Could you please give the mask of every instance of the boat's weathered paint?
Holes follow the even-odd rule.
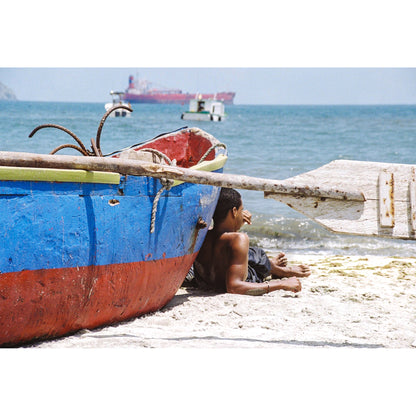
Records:
[[[168,191],[164,190],[157,204],[153,202],[162,185],[159,179],[102,173],[93,180],[94,173],[75,171],[64,173],[58,170],[29,169],[22,174],[21,168],[8,168],[6,179],[0,179],[0,231],[2,238],[0,249],[0,345],[14,345],[32,340],[62,335],[84,328],[91,328],[123,320],[161,308],[173,297],[191,266],[205,236],[207,228],[200,228],[200,221],[210,224],[220,188],[179,182]],[[181,132],[176,136],[150,142],[145,146],[161,147],[169,155],[169,143],[183,145],[187,133]],[[212,143],[208,141],[198,148],[197,137],[193,137],[193,145],[197,150],[193,157],[199,158]],[[177,159],[189,157],[193,152],[185,147],[171,152]],[[221,171],[225,159],[219,166],[211,155],[211,161],[202,163],[204,170],[211,162],[216,171]],[[155,230],[151,232],[152,211],[155,212]],[[11,180],[15,169],[17,180]],[[78,180],[71,183],[71,175]],[[57,174],[58,181],[51,180]]]

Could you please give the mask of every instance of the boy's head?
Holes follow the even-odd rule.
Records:
[[[218,224],[222,222],[227,216],[228,212],[234,208],[239,209],[242,204],[242,200],[241,196],[239,192],[231,188],[221,188],[221,189],[216,209],[213,216],[214,224]]]

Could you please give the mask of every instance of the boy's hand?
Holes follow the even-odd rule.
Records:
[[[251,225],[251,219],[252,215],[249,211],[245,210],[244,209],[242,213],[243,217],[243,221],[249,225]]]

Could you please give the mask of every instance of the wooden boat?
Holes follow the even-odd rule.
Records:
[[[189,106],[189,110],[181,114],[181,119],[185,120],[196,121],[223,121],[226,117],[224,103],[221,101],[213,99],[204,99],[200,98],[190,100]]]
[[[28,168],[20,167],[0,167],[0,227],[2,238],[0,253],[0,346],[14,345],[30,341],[61,336],[85,328],[93,328],[124,320],[157,310],[167,304],[177,292],[192,264],[203,241],[215,207],[219,191],[218,187],[161,180],[147,176],[133,176],[116,173],[54,168]],[[223,146],[212,136],[199,129],[187,128],[166,134],[108,157],[99,158],[123,162],[149,159],[161,166],[171,163],[194,170],[221,171],[227,158]],[[86,152],[98,157],[101,152],[97,143],[92,143],[95,150]],[[45,125],[40,127],[57,127],[61,126]],[[54,155],[50,158],[59,158],[64,156]]]

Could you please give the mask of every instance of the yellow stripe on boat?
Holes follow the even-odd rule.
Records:
[[[14,167],[2,167],[0,169],[0,180],[23,181],[60,182],[98,183],[105,184],[119,184],[120,180],[120,176],[118,173],[108,172],[102,172],[81,170],[61,169],[44,169],[36,168]]]
[[[191,167],[190,168],[190,169],[202,171],[212,172],[220,169],[223,168],[228,158],[228,157],[222,154],[219,154],[214,160],[206,161],[200,163]],[[176,186],[183,183],[183,181],[175,180],[172,186]]]

